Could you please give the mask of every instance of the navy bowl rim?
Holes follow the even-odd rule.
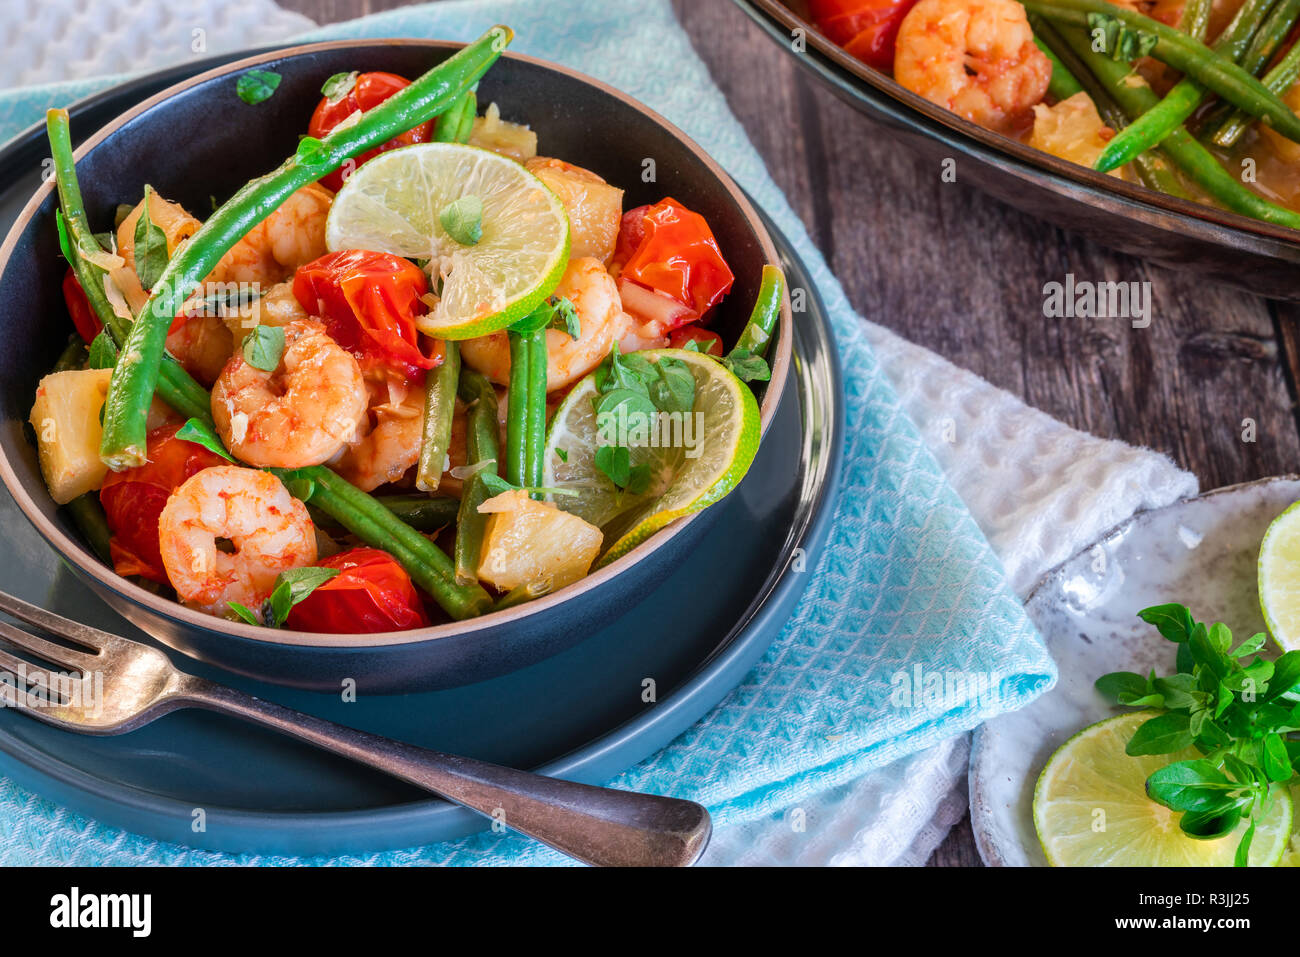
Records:
[[[20,482],[5,451],[0,446],[0,478],[23,513],[52,548],[91,578],[148,612],[185,627],[227,634],[266,645],[305,649],[379,649],[465,635],[515,622],[580,598],[641,562],[684,529],[698,514],[681,517],[618,560],[571,585],[526,604],[461,621],[404,631],[353,635],[270,629],[216,618],[161,597],[121,577],[99,561],[85,546],[45,517]],[[297,44],[268,50],[225,62],[170,85],[119,115],[88,137],[73,154],[76,160],[112,136],[120,126],[191,86],[269,62],[324,50],[382,46],[416,46],[436,50],[459,50],[465,43],[421,38],[367,38]],[[603,92],[648,117],[681,143],[720,181],[746,219],[769,263],[779,264],[778,251],[768,228],[747,195],[725,170],[694,140],[660,114],[612,86],[573,69],[535,57],[508,52],[502,56],[564,75]],[[792,314],[787,290],[781,310],[772,373],[760,405],[761,431],[766,434],[782,395],[792,356]],[[8,267],[20,235],[55,188],[52,180],[43,182],[15,220],[0,248],[0,278]],[[100,91],[86,102],[103,96],[112,91]]]
[[[885,110],[930,136],[963,147],[984,162],[1008,166],[1022,178],[1050,179],[1054,185],[1082,189],[1092,197],[1102,197],[1130,208],[1133,212],[1170,218],[1166,223],[1152,223],[1164,229],[1190,231],[1204,241],[1241,247],[1243,239],[1249,241],[1254,252],[1278,258],[1294,259],[1300,251],[1300,229],[1269,223],[1192,200],[1182,199],[1063,160],[1010,138],[985,129],[905,89],[893,79],[856,60],[780,0],[732,0],[775,39],[777,28],[803,29],[812,49],[805,52],[810,63],[823,68],[818,73],[844,93],[875,108]],[[904,107],[901,115],[894,107]]]

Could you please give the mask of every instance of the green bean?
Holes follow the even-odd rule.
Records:
[[[738,339],[736,348],[744,350],[762,357],[766,352],[784,301],[785,279],[781,269],[766,263],[763,267],[759,292],[749,320]]]
[[[475,91],[472,90],[466,94],[467,105],[462,114],[460,127],[456,137],[456,142],[464,144],[468,142],[472,134],[474,124],[477,114],[477,97]]]
[[[482,613],[491,607],[492,599],[480,586],[456,583],[451,560],[434,543],[406,524],[380,502],[321,465],[294,471],[272,470],[299,499],[320,509],[362,540],[395,556],[418,586],[427,591],[453,618],[461,619]],[[76,265],[88,267],[80,252],[93,253],[99,246],[89,230],[72,159],[66,112],[50,122],[52,151],[62,208]],[[176,410],[211,424],[209,395],[177,363],[163,363],[158,385],[161,397]],[[87,290],[88,300],[106,329],[123,326],[126,321],[114,313],[103,291],[102,278]],[[97,278],[87,269],[88,277]]]
[[[172,256],[125,339],[105,403],[101,457],[111,468],[120,469],[141,464],[145,459],[145,422],[150,401],[157,385],[167,332],[173,317],[227,251],[295,191],[340,167],[345,161],[450,108],[491,66],[514,34],[506,27],[499,25],[374,108],[362,114],[355,124],[339,127],[321,140],[305,138],[296,152],[274,171],[249,182],[221,207]]]
[[[1300,229],[1300,214],[1273,204],[1248,189],[1237,179],[1229,174],[1205,148],[1180,126],[1168,136],[1162,145],[1163,150],[1187,178],[1228,209],[1264,221]],[[1135,84],[1131,82],[1132,74],[1128,66],[1092,50],[1090,37],[1084,30],[1074,27],[1059,28],[1061,36],[1126,113],[1135,118],[1151,108],[1159,101],[1156,95],[1145,82]]]
[[[529,357],[528,378],[527,382],[528,394],[524,483],[525,487],[538,488],[543,484],[546,429],[548,360],[547,351],[547,331],[543,328],[533,332],[528,339]],[[539,500],[545,497],[543,493],[533,492],[532,497]]]
[[[1251,40],[1249,47],[1240,61],[1243,69],[1256,76],[1261,72],[1286,39],[1300,14],[1300,0],[1280,0]]]
[[[1095,169],[1105,172],[1123,165],[1142,152],[1158,144],[1174,129],[1182,125],[1200,105],[1207,93],[1206,88],[1190,76],[1184,76],[1157,105],[1136,119],[1109,142],[1094,164]],[[1248,46],[1275,0],[1246,0],[1212,48],[1214,54],[1233,61],[1239,61],[1247,51]]]
[[[444,472],[454,419],[456,395],[461,366],[458,344],[454,341],[442,340],[443,360],[439,366],[426,372],[426,393],[422,442],[415,485],[423,491],[429,492],[437,490]]]
[[[63,506],[68,512],[74,523],[96,556],[106,564],[113,565],[110,544],[111,534],[103,509],[95,492],[88,492],[72,500]]]
[[[418,531],[429,533],[436,532],[455,522],[459,506],[459,500],[449,496],[431,496],[423,494],[372,496],[397,518]],[[344,528],[333,517],[312,507],[313,519],[317,524],[332,530]]]
[[[1084,90],[1082,86],[1074,75],[1060,59],[1053,49],[1038,36],[1036,27],[1034,41],[1038,47],[1048,58],[1052,65],[1052,73],[1048,87],[1048,93],[1057,101],[1064,100]]]
[[[88,260],[87,256],[103,255],[103,251],[90,228],[75,171],[69,128],[69,118],[66,110],[51,110],[47,115],[47,130],[56,176],[56,185],[67,233],[72,267],[93,311],[115,343],[120,346],[126,337],[131,321],[118,315],[109,301],[104,286],[106,272]],[[172,357],[166,357],[159,373],[159,387],[165,402],[183,416],[211,423],[210,400],[207,392]]]
[[[1263,82],[1268,89],[1279,96],[1285,93],[1300,77],[1300,42],[1296,42],[1265,76]],[[1209,138],[1215,145],[1226,149],[1235,146],[1245,132],[1254,121],[1253,117],[1241,110],[1233,110],[1214,129]]]
[[[1204,42],[1207,35],[1210,16],[1212,8],[1212,0],[1187,0],[1179,22],[1179,29],[1186,34],[1199,42]]]
[[[462,584],[477,583],[477,573],[488,516],[481,514],[477,507],[492,496],[483,477],[484,473],[497,474],[497,461],[499,454],[498,404],[495,390],[489,381],[478,372],[467,369],[461,375],[460,398],[469,405],[467,413],[467,465],[480,467],[463,485],[453,554],[456,580]]]
[[[529,345],[529,334],[522,334],[512,329],[507,332],[511,364],[507,402],[506,435],[505,449],[501,469],[503,478],[517,486],[525,486],[528,469],[528,452],[527,431],[529,420],[529,367],[532,355]]]
[[[435,129],[433,140],[437,142],[448,143],[463,143],[460,134],[467,110],[472,115],[476,107],[476,98],[473,90],[467,90],[456,102],[439,117]]]
[[[1300,118],[1285,105],[1258,80],[1230,61],[1215,55],[1203,45],[1170,27],[1130,10],[1115,6],[1102,0],[1021,0],[1026,9],[1062,23],[1087,27],[1087,14],[1096,13],[1111,16],[1156,37],[1158,41],[1151,55],[1180,71],[1226,100],[1271,123],[1280,134],[1300,142]]]
[[[1112,130],[1119,131],[1129,124],[1129,118],[1080,58],[1075,53],[1051,24],[1032,12],[1029,17],[1033,31],[1049,46],[1083,86],[1103,120]],[[1134,157],[1133,164],[1141,182],[1149,188],[1180,198],[1191,199],[1166,156],[1161,150],[1151,150]]]
[[[433,596],[440,606],[458,621],[484,613],[492,607],[492,599],[480,585],[462,585],[456,581],[453,563],[445,553],[421,533],[400,521],[375,498],[360,490],[324,466],[297,470],[296,475],[283,475],[292,491],[301,479],[311,484],[305,500],[333,517],[364,542],[387,552],[399,561],[417,585]]]

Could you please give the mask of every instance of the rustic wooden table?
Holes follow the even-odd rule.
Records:
[[[771,42],[730,0],[673,0],[677,14],[753,142],[861,314],[965,367],[1078,429],[1160,450],[1197,475],[1204,490],[1298,469],[1300,453],[1295,391],[1300,361],[1300,306],[1272,302],[1120,255],[1025,216],[962,184],[944,184],[860,115],[805,76],[790,57],[776,55]],[[1133,329],[1127,319],[1047,319],[1042,315],[1042,286],[1069,273],[1096,281],[1150,280],[1153,318],[1148,329]],[[278,0],[324,24],[404,5],[403,0]],[[934,854],[930,865],[979,865],[967,818]],[[1242,442],[1242,421],[1257,422],[1256,442]]]

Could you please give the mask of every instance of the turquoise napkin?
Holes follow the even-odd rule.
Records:
[[[1054,684],[1056,671],[981,532],[905,413],[865,340],[861,323],[674,18],[667,0],[456,0],[395,11],[321,29],[302,39],[409,36],[470,40],[497,21],[510,24],[517,34],[512,50],[563,63],[608,82],[667,116],[707,149],[777,222],[808,265],[829,310],[844,367],[847,432],[843,478],[830,539],[822,554],[811,556],[812,580],[794,615],[762,661],[716,709],[665,749],[610,782],[614,786],[691,798],[709,806],[719,827],[770,814],[1027,703]],[[0,783],[0,864],[56,861],[83,864],[326,863],[322,860],[216,854],[159,843],[90,821],[6,781]],[[335,859],[334,863],[419,864],[551,863],[561,856],[518,835],[486,833],[448,844]],[[119,78],[101,79],[0,93],[0,138],[38,121],[44,108],[69,103]]]

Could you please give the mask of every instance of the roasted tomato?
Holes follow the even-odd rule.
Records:
[[[424,272],[410,261],[392,254],[359,250],[344,250],[326,255],[297,269],[293,283],[293,295],[309,314],[324,317],[330,336],[362,361],[363,367],[379,362],[398,369],[409,378],[421,379],[423,370],[434,367],[438,361],[423,354],[418,346],[415,317],[426,310],[419,297],[429,288]]]
[[[360,73],[348,93],[334,102],[325,96],[317,106],[309,123],[309,136],[322,138],[355,113],[368,111],[409,85],[409,81],[399,75],[383,72]],[[322,178],[321,184],[336,192],[351,171],[380,153],[400,147],[431,140],[434,129],[434,121],[427,121],[356,157],[341,168]]]
[[[62,283],[62,290],[66,305],[75,328],[79,335],[88,343],[94,340],[104,326],[95,315],[73,269],[69,265]]]
[[[109,471],[100,490],[100,498],[112,536],[110,548],[115,570],[122,576],[136,575],[164,584],[169,583],[162,561],[159,544],[159,517],[171,493],[191,476],[207,467],[228,464],[223,458],[201,446],[175,437],[180,425],[167,425],[154,430],[147,437],[147,464],[119,472]]]
[[[918,0],[821,0],[811,4],[810,12],[817,27],[831,40],[852,55],[873,68],[886,72],[892,71],[896,41],[900,23]]]
[[[388,553],[375,548],[359,547],[338,554],[316,563],[319,567],[340,569],[340,574],[322,584],[291,610],[286,622],[288,628],[301,631],[356,634],[405,630],[424,626],[429,623],[419,594],[403,567]]]
[[[695,341],[701,352],[720,357],[724,355],[723,342],[721,337],[718,333],[703,328],[696,324],[689,324],[673,331],[670,336],[669,341],[670,348],[684,349],[690,341]]]
[[[618,246],[625,252],[632,250],[623,263],[620,277],[667,296],[686,306],[697,320],[701,318],[727,294],[733,284],[734,278],[705,219],[668,197],[653,206],[637,208],[625,215]]]

